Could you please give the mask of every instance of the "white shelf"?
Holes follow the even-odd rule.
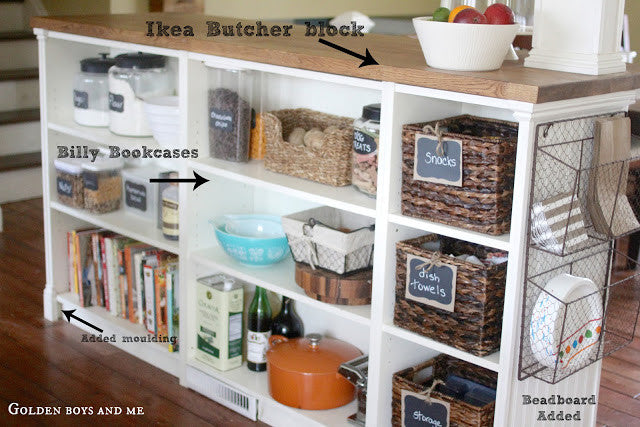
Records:
[[[510,235],[508,234],[497,236],[490,235],[460,228],[440,223],[405,216],[395,213],[389,214],[389,221],[394,224],[405,226],[462,240],[506,251],[510,251]]]
[[[474,355],[423,336],[393,325],[383,324],[383,331],[387,333],[422,346],[457,358],[499,373],[499,368],[500,352],[498,351],[487,356],[481,357]]]
[[[307,180],[269,171],[264,168],[263,161],[253,160],[247,163],[239,163],[210,158],[204,158],[189,161],[189,165],[194,169],[240,182],[286,194],[298,198],[373,218],[376,216],[376,200],[357,190],[352,186],[335,187]]]
[[[135,324],[125,319],[113,316],[104,307],[81,307],[78,302],[78,296],[71,292],[57,295],[57,301],[62,304],[62,310],[75,309],[74,315],[104,330],[103,336],[116,335],[114,345],[146,362],[163,370],[175,376],[179,376],[179,354],[168,351],[168,344],[149,342],[122,342],[122,337],[150,337],[143,325]],[[97,331],[72,318],[70,323],[92,334],[99,335]],[[87,345],[95,345],[95,343],[87,343]]]
[[[253,267],[244,265],[230,258],[220,246],[197,251],[191,254],[191,259],[198,263],[215,269],[244,281],[251,283],[308,305],[318,308],[346,319],[366,325],[370,325],[371,305],[353,306],[328,304],[309,297],[305,294],[303,289],[298,286],[295,281],[295,267],[293,259],[289,257],[279,263],[266,267]]]
[[[48,129],[55,131],[71,136],[103,145],[110,145],[117,146],[121,148],[139,148],[144,145],[151,148],[158,148],[159,146],[155,140],[151,137],[130,137],[117,135],[113,133],[106,127],[93,127],[83,126],[78,124],[70,118],[56,118],[48,122]]]
[[[84,210],[77,209],[66,206],[56,201],[50,201],[51,208],[55,210],[85,221],[95,225],[132,238],[167,251],[173,253],[178,254],[179,245],[177,241],[167,240],[156,226],[155,222],[142,219],[135,215],[130,214],[121,209],[116,211],[102,214],[92,214]]]
[[[254,372],[249,370],[243,362],[242,367],[223,372],[215,369],[197,360],[193,359],[188,361],[188,365],[201,371],[210,376],[228,384],[247,394],[257,398],[260,402],[259,406],[262,410],[259,415],[259,419],[270,409],[276,410],[280,419],[288,419],[291,426],[296,418],[304,417],[304,427],[315,423],[326,426],[348,426],[347,417],[357,412],[357,404],[355,400],[349,404],[341,407],[329,410],[303,410],[290,407],[277,402],[269,395],[268,378],[267,372]]]

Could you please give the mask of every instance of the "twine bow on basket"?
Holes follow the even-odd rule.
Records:
[[[434,380],[431,386],[425,390],[417,394],[424,395],[426,398],[426,402],[431,405],[431,394],[437,385],[441,384],[445,385],[445,382],[439,379],[435,379],[437,380]]]
[[[427,267],[426,272],[430,271],[434,266],[439,267],[443,265],[443,264],[440,259],[441,255],[441,251],[435,251],[432,255],[430,260],[424,262],[420,264],[415,267],[416,270],[421,270],[426,267],[429,266]]]
[[[443,135],[440,129],[439,122],[436,122],[435,128],[430,125],[425,125],[422,130],[429,135],[433,135],[437,137],[438,143],[436,147],[436,154],[440,157],[444,157],[445,155],[443,139]]]

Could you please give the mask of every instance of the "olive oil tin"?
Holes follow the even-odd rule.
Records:
[[[241,282],[228,276],[218,274],[197,279],[197,311],[196,315],[197,335],[196,358],[201,361],[219,370],[224,371],[235,368],[240,367],[242,363],[242,340],[243,328],[242,321],[244,304],[243,299],[244,290]]]

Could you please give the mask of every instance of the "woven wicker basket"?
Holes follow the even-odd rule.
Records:
[[[438,239],[438,235],[429,235],[397,243],[396,274],[396,299],[394,313],[394,324],[422,335],[479,356],[483,356],[494,352],[500,348],[501,331],[507,262],[490,266],[476,264],[446,256],[441,258],[445,264],[457,266],[454,312],[451,312],[405,298],[407,262],[407,253],[430,259],[434,252],[423,248],[424,243]],[[487,253],[496,250],[482,246],[440,236],[442,253],[455,255],[466,254],[474,255],[481,259],[485,258]]]
[[[426,219],[489,234],[498,235],[510,232],[510,225],[517,136],[517,124],[513,123],[464,115],[433,122],[403,125],[402,138],[403,163],[402,204],[402,211],[404,215]],[[462,162],[463,170],[461,187],[422,181],[413,179],[414,170],[415,134],[424,133],[423,129],[427,124],[435,127],[437,122],[445,137],[462,140]]]
[[[495,389],[497,385],[497,373],[447,355],[441,354],[433,359],[398,372],[393,375],[392,386],[393,397],[392,402],[392,426],[401,426],[401,412],[402,408],[401,397],[401,390],[407,390],[419,393],[429,388],[434,380],[438,379],[444,381],[449,374],[456,375]],[[482,407],[475,406],[434,390],[429,396],[450,403],[450,426],[478,427],[493,426],[495,402],[490,403]],[[415,382],[416,375],[431,367],[433,371],[431,376],[422,382]]]
[[[352,162],[353,119],[326,114],[307,109],[284,109],[262,114],[267,142],[265,160],[265,169],[334,186],[343,186],[351,184]],[[313,128],[318,128],[324,131],[329,125],[338,128],[324,132],[321,148],[313,148],[302,145],[291,144],[287,139],[292,130],[298,126],[308,131]]]

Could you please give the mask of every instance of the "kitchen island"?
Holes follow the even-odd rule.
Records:
[[[518,381],[523,289],[527,277],[528,229],[536,144],[544,123],[623,112],[636,101],[640,72],[630,68],[624,73],[601,76],[590,76],[524,68],[521,61],[506,61],[500,70],[489,72],[452,72],[426,67],[417,39],[401,36],[368,35],[328,38],[332,41],[362,55],[367,48],[379,64],[359,68],[360,60],[318,43],[318,37],[306,37],[304,26],[291,28],[289,36],[238,37],[208,36],[208,20],[236,26],[239,19],[173,14],[54,17],[32,18],[40,49],[40,88],[47,281],[44,293],[44,315],[49,320],[59,319],[61,308],[75,308],[84,319],[101,324],[107,334],[140,334],[139,326],[111,316],[101,307],[82,308],[68,291],[66,231],[84,226],[99,226],[180,255],[181,349],[176,355],[156,344],[116,344],[138,357],[177,376],[183,386],[193,389],[248,417],[276,425],[347,425],[347,417],[355,412],[355,403],[328,411],[306,411],[285,407],[269,397],[266,373],[253,373],[244,367],[222,373],[195,359],[195,280],[207,272],[222,272],[296,300],[307,332],[320,332],[351,342],[369,355],[367,425],[389,425],[391,419],[392,373],[444,353],[499,373],[494,425],[510,426],[536,420],[540,406],[522,404],[522,395],[547,396],[554,394],[580,397],[598,393],[600,361],[552,386],[534,378]],[[180,242],[164,240],[159,229],[118,212],[96,215],[65,206],[56,200],[53,163],[59,143],[127,146],[155,145],[153,138],[128,138],[111,134],[107,129],[78,126],[72,119],[72,81],[80,60],[104,52],[137,51],[165,55],[176,73],[181,119],[180,137],[175,148],[208,150],[207,96],[207,67],[238,68],[262,72],[262,111],[301,107],[356,118],[364,104],[381,103],[377,199],[369,198],[351,187],[332,187],[267,171],[259,160],[236,164],[204,156],[172,163],[181,176],[191,176],[194,171],[212,181],[195,191],[180,187]],[[402,215],[402,125],[465,114],[517,122],[518,130],[516,168],[510,233],[496,236]],[[398,327],[393,322],[396,277],[395,242],[432,232],[509,252],[500,352],[480,357]],[[286,214],[322,204],[376,219],[372,305],[344,306],[323,303],[307,296],[295,283],[291,259],[261,270],[231,261],[216,242],[209,220],[230,212]],[[595,424],[596,405],[582,407],[582,425]],[[157,21],[168,27],[167,35],[158,36]],[[171,35],[172,26],[180,26],[180,35]],[[242,21],[243,25],[257,25],[257,21]]]

